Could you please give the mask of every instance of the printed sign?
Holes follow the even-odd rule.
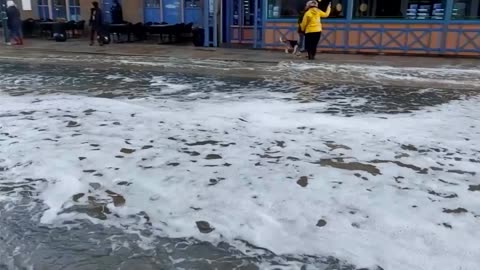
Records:
[[[23,0],[21,1],[22,3],[22,9],[26,11],[31,11],[32,9],[31,0]]]

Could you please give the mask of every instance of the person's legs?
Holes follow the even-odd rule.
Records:
[[[9,40],[12,45],[17,45],[19,42],[19,30],[17,26],[15,25],[13,25],[8,29],[9,33]]]
[[[90,36],[90,44],[91,46],[94,45],[96,37],[96,31],[93,29],[91,29]]]
[[[16,36],[17,34],[17,44],[19,45],[23,45],[23,37],[22,26],[20,22],[18,25]]]
[[[312,59],[313,55],[312,50],[313,52],[314,40],[314,34],[316,33],[309,33],[305,34],[305,48],[308,54],[308,59]]]
[[[313,34],[312,47],[312,59],[315,59],[315,57],[318,45],[320,40],[321,34],[321,32],[317,32],[315,33],[311,33]]]
[[[298,46],[298,47],[300,51],[301,52],[305,51],[305,35],[303,33],[299,33]]]

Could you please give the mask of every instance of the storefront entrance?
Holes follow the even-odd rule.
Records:
[[[168,24],[185,23],[192,23],[196,26],[202,26],[203,22],[202,9],[204,0],[144,0],[144,23],[164,23]]]
[[[226,26],[223,30],[223,39],[230,46],[239,46],[243,45],[246,47],[252,47],[256,48],[261,46],[262,40],[262,10],[263,0],[223,0],[224,8],[223,20]]]
[[[114,0],[103,0],[102,3],[102,8],[104,16],[104,21],[107,23],[111,23],[112,21],[112,17],[111,10],[113,6],[114,2]],[[122,1],[120,0],[117,1],[121,4],[122,4]]]

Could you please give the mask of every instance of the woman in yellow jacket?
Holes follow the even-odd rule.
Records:
[[[318,8],[318,2],[315,0],[307,2],[308,11],[306,11],[302,21],[300,25],[301,31],[305,33],[305,48],[308,53],[308,60],[314,60],[315,58],[317,48],[321,35],[322,31],[322,27],[321,18],[325,18],[329,16],[331,11],[331,2],[328,6],[325,12]]]

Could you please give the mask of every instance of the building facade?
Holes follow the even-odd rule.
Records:
[[[443,55],[480,56],[480,0],[332,0],[333,11],[330,17],[324,20],[324,31],[319,48],[324,51],[345,52]],[[292,39],[296,38],[298,12],[304,7],[306,0],[121,0],[125,20],[133,23],[142,22],[165,22],[171,24],[183,22],[193,22],[195,26],[206,28],[205,46],[241,46],[273,49],[283,47],[279,42],[280,35]],[[32,11],[24,11],[23,18],[65,18],[69,20],[88,20],[92,0],[32,0]],[[112,0],[99,0],[108,18]]]

